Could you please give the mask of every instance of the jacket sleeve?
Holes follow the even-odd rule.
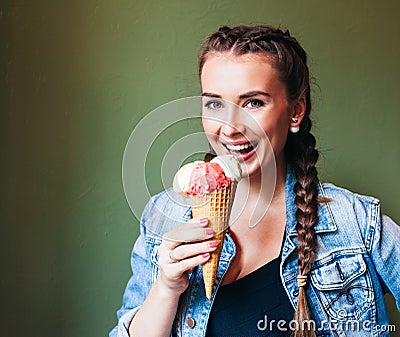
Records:
[[[121,308],[117,311],[118,325],[110,332],[109,337],[129,337],[128,330],[130,322],[144,301],[148,294],[152,285],[152,268],[150,258],[146,248],[145,235],[145,228],[144,224],[149,207],[150,201],[146,207],[143,213],[140,226],[140,234],[134,245],[131,257],[132,276],[130,278],[127,284],[123,297],[123,302]]]
[[[400,311],[400,285],[399,281],[400,277],[400,227],[389,217],[385,215],[379,216],[377,216],[377,221],[372,223],[369,229],[372,237],[370,249],[370,255],[377,271],[387,290],[394,296],[398,310]]]

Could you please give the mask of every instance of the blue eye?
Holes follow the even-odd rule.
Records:
[[[251,99],[245,103],[245,107],[247,107],[251,109],[256,109],[260,108],[266,104],[262,101],[258,99]]]
[[[215,100],[210,100],[212,101],[208,101],[204,106],[209,109],[212,110],[218,110],[222,108],[223,106],[222,102]]]

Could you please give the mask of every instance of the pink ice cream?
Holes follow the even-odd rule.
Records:
[[[186,193],[192,196],[202,196],[210,193],[217,189],[222,189],[227,187],[231,183],[232,179],[225,176],[225,175],[222,169],[217,163],[209,162],[201,162],[196,164],[192,171],[190,178],[190,184],[189,189]]]
[[[205,194],[209,194],[216,190],[227,188],[233,181],[240,181],[242,172],[241,171],[240,164],[236,157],[232,155],[216,156],[211,162],[197,161],[187,164],[180,168],[175,176],[173,185],[175,191],[185,197],[194,196],[204,196]]]

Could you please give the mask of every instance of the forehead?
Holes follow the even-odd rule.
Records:
[[[201,75],[201,83],[203,91],[241,92],[252,89],[265,89],[278,85],[282,86],[279,76],[278,71],[274,68],[272,59],[265,55],[256,54],[236,55],[229,53],[210,54],[204,64]]]

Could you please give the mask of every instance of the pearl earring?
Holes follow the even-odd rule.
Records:
[[[293,126],[295,127],[290,127],[290,131],[293,133],[297,133],[300,129],[300,127],[298,126]]]
[[[298,126],[292,126],[291,125],[290,130],[293,133],[297,133],[300,129],[300,127]],[[293,123],[297,123],[298,122],[298,118],[291,118],[291,119]]]

